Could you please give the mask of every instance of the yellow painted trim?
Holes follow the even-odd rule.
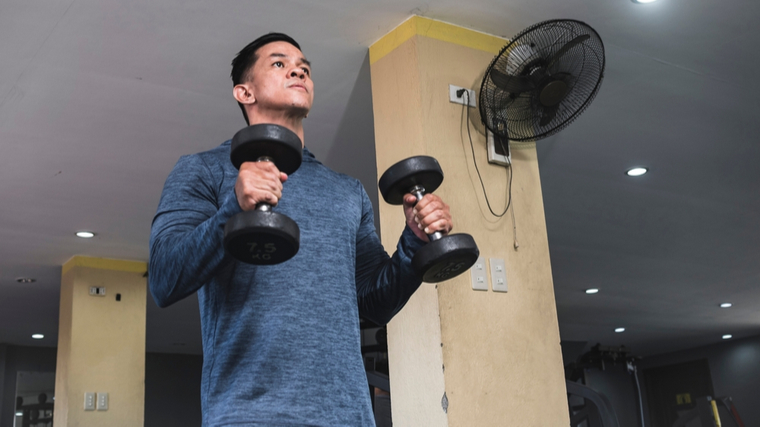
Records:
[[[369,47],[370,64],[374,63],[394,50],[413,36],[419,35],[491,53],[497,54],[506,43],[506,39],[441,21],[417,16],[412,16]]]
[[[62,269],[62,276],[75,267],[83,267],[126,272],[143,273],[147,271],[147,263],[145,262],[105,258],[91,257],[76,255],[63,264]]]

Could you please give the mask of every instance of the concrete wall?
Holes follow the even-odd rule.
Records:
[[[144,415],[145,329],[147,301],[146,264],[139,262],[83,257],[74,257],[63,265],[59,321],[59,336],[56,372],[56,406],[54,421],[57,427],[75,426],[82,427],[107,425],[111,427],[134,427],[143,425]],[[108,411],[85,411],[83,407],[84,392],[108,393]],[[105,287],[106,295],[101,297],[89,295],[90,287]]]
[[[438,159],[446,178],[436,193],[449,203],[457,232],[466,232],[474,236],[483,257],[505,259],[509,293],[472,291],[469,273],[439,284],[423,284],[399,315],[388,325],[390,374],[394,426],[557,426],[569,423],[548,246],[535,146],[529,145],[513,151],[515,178],[512,188],[513,206],[521,242],[516,250],[510,214],[498,219],[489,214],[472,160],[462,105],[449,103],[448,84],[472,88],[481,80],[483,71],[505,40],[437,21],[414,17],[372,46],[370,52],[377,164],[380,174],[394,163],[412,155],[430,155]],[[492,205],[501,210],[506,205],[507,175],[504,167],[486,165],[485,137],[475,128],[472,133],[477,159]],[[379,212],[383,244],[392,252],[405,223],[401,207],[381,202]],[[469,112],[477,118],[477,109]]]

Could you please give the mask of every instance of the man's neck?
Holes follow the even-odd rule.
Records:
[[[304,134],[302,122],[304,116],[300,116],[295,117],[284,112],[281,114],[267,114],[255,113],[251,114],[249,111],[249,117],[250,125],[263,124],[274,124],[282,126],[294,132],[300,138],[303,148],[304,146]]]

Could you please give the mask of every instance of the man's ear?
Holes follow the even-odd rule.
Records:
[[[249,105],[255,103],[256,99],[251,89],[248,85],[244,84],[237,84],[233,89],[233,95],[236,100],[240,103],[245,105]]]

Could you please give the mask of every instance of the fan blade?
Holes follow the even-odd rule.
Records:
[[[490,72],[491,79],[497,87],[507,92],[516,94],[526,92],[534,89],[536,87],[528,77],[510,76],[496,69],[492,69]]]
[[[558,104],[551,107],[547,107],[543,109],[542,116],[539,125],[544,126],[548,125],[555,117],[558,110],[559,104]]]
[[[576,46],[589,39],[591,35],[585,34],[576,37],[567,43],[558,50],[551,58],[548,62],[549,65],[546,67],[549,68],[557,60],[571,49]]]

